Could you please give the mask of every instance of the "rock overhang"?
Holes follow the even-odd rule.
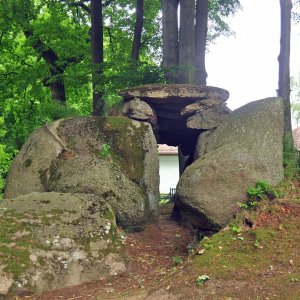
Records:
[[[133,114],[135,105],[128,105],[128,103],[146,103],[153,111],[153,118],[149,117],[149,109],[145,114],[144,121],[148,118],[156,135],[157,142],[160,144],[167,144],[171,146],[181,146],[185,149],[186,155],[192,154],[199,133],[209,129],[215,128],[230,111],[226,106],[226,102],[229,97],[229,92],[224,89],[216,87],[187,84],[154,84],[130,88],[120,91],[119,95],[123,97],[125,103],[123,113],[130,118],[141,120],[141,112],[139,108],[138,114]],[[208,121],[213,118],[214,122]]]

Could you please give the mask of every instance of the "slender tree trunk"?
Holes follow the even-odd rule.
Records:
[[[137,0],[136,3],[136,19],[135,26],[133,43],[132,52],[132,60],[133,60],[137,62],[139,59],[140,50],[141,46],[142,32],[143,28],[144,14],[144,0]]]
[[[162,0],[162,9],[163,31],[163,66],[165,69],[165,75],[166,79],[172,82],[176,82],[177,80],[178,55],[178,8],[179,0]]]
[[[93,96],[93,115],[103,115],[104,109],[104,105],[105,105],[103,97],[103,93],[101,90],[101,84],[103,72],[103,64],[104,60],[103,51],[103,27],[102,4],[102,0],[91,0],[91,37],[92,59],[92,74]]]
[[[281,18],[281,28],[280,49],[280,53],[278,58],[279,66],[278,96],[282,97],[284,100],[285,114],[284,112],[285,134],[291,132],[291,118],[290,95],[290,44],[291,22],[291,16],[292,4],[291,0],[280,0]]]
[[[205,66],[205,57],[207,37],[208,27],[208,0],[197,0],[196,7],[196,16],[195,35],[196,57],[196,66],[195,83],[202,85],[206,85],[207,72]]]
[[[179,68],[178,73],[178,83],[195,83],[195,25],[195,0],[180,0],[180,20],[179,43],[179,59],[178,64]]]

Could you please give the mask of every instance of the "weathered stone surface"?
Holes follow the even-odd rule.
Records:
[[[184,172],[178,184],[175,203],[182,216],[196,227],[205,230],[217,230],[225,226],[238,209],[237,203],[245,201],[247,188],[259,180],[265,180],[272,184],[278,184],[283,177],[283,168],[282,164],[283,150],[282,142],[283,136],[283,103],[281,98],[270,98],[253,102],[238,109],[225,118],[222,124],[214,130],[201,134],[199,139],[194,162]]]
[[[66,143],[57,135],[56,130],[61,121],[57,121],[51,124],[46,125],[33,133],[31,135],[27,140],[18,154],[14,159],[7,177],[5,192],[5,198],[13,198],[20,195],[29,193],[34,191],[38,192],[42,192],[46,191],[45,186],[41,180],[41,176],[49,167],[51,163],[66,147]]]
[[[155,111],[152,109],[150,105],[145,102],[140,100],[137,98],[125,103],[123,107],[123,114],[128,117],[135,120],[140,121],[144,121],[149,122],[153,127],[157,126],[157,117]]]
[[[128,264],[128,260],[124,252],[122,237],[117,228],[113,212],[103,199],[95,195],[78,194],[46,193],[32,193],[12,199],[5,199],[0,205],[0,233],[1,237],[0,250],[0,294],[5,295],[10,291],[11,296],[20,289],[35,292],[41,292],[79,284],[90,281],[102,279],[113,275],[117,275],[125,272]]]
[[[220,88],[208,86],[203,86],[187,84],[154,84],[152,85],[146,85],[127,89],[120,92],[119,95],[123,97],[127,101],[132,99],[136,97],[141,99],[147,102],[154,101],[156,102],[161,101],[165,101],[165,99],[170,99],[173,101],[182,101],[186,100],[192,102],[198,100],[211,98],[215,99],[219,99],[225,102],[229,97],[229,93],[225,90]]]
[[[13,286],[14,282],[12,274],[6,273],[8,272],[3,271],[3,266],[0,265],[0,298],[2,294],[3,295],[7,295],[11,287]]]
[[[205,99],[188,105],[183,108],[181,112],[181,115],[192,115],[200,111],[206,110],[206,109],[225,104],[223,103],[225,102],[219,99]]]
[[[83,117],[57,121],[39,130],[31,135],[13,162],[9,172],[5,195],[6,199],[33,192],[53,191],[95,193],[100,196],[106,197],[116,211],[119,224],[126,226],[140,226],[144,223],[155,219],[157,215],[157,208],[159,197],[159,165],[156,141],[150,125],[125,118],[111,117]]]
[[[193,153],[192,144],[193,146],[199,134],[203,129],[188,128],[186,123],[190,113],[185,111],[193,109],[190,106],[202,103],[201,107],[209,107],[221,105],[228,99],[229,95],[228,91],[219,88],[207,86],[201,86],[186,84],[157,84],[153,85],[148,85],[127,89],[120,92],[120,95],[123,96],[125,103],[135,98],[138,98],[149,104],[156,113],[158,121],[158,132],[156,132],[157,142],[161,144],[166,144],[175,146],[184,145],[186,149],[191,149],[189,154]]]
[[[83,193],[100,195],[115,209],[118,224],[122,224],[122,226],[130,226],[134,224],[136,226],[143,226],[145,222],[145,196],[137,184],[135,184],[117,168],[112,166],[109,162],[95,158],[80,156],[70,160],[58,160],[52,164],[52,170],[48,182],[48,190],[67,193]]]
[[[203,110],[199,111],[194,115],[188,118],[187,121],[187,127],[193,129],[210,129],[215,128],[219,126],[223,120],[231,111],[227,106],[218,106],[216,107],[210,108]]]

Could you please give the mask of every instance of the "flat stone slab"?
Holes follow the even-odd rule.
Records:
[[[224,103],[229,97],[229,92],[224,89],[216,87],[186,84],[155,84],[151,85],[145,85],[137,87],[130,88],[120,91],[119,95],[123,97],[125,102],[133,99],[134,98],[140,98],[140,99],[150,103],[155,102],[168,102],[168,100],[172,102],[181,102],[185,100],[190,103],[198,100],[205,99],[215,99],[222,100]]]

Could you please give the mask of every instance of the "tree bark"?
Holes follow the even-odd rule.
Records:
[[[173,82],[177,82],[177,78],[178,56],[178,8],[179,0],[162,0],[162,9],[163,31],[163,66],[165,69],[165,76],[168,81]]]
[[[91,0],[91,39],[92,61],[92,75],[93,97],[93,115],[103,115],[104,111],[104,104],[103,93],[101,90],[101,84],[103,72],[103,64],[104,60],[103,47],[103,27],[102,4],[102,0]]]
[[[141,44],[142,35],[144,16],[144,0],[137,0],[136,3],[136,19],[135,26],[133,43],[132,52],[132,60],[136,61],[140,60],[139,59]]]
[[[207,37],[208,27],[208,0],[197,0],[196,7],[196,13],[195,36],[196,58],[196,66],[195,83],[202,85],[206,85],[207,72],[205,66],[205,57]]]
[[[178,68],[179,66],[178,75],[178,83],[195,83],[195,23],[195,0],[180,0],[180,20],[179,43],[179,55]]]
[[[281,18],[281,26],[280,49],[280,53],[278,58],[279,66],[278,96],[282,97],[284,100],[284,121],[285,129],[284,127],[285,134],[291,132],[291,118],[290,95],[290,45],[291,23],[291,16],[292,4],[291,0],[280,0]]]

